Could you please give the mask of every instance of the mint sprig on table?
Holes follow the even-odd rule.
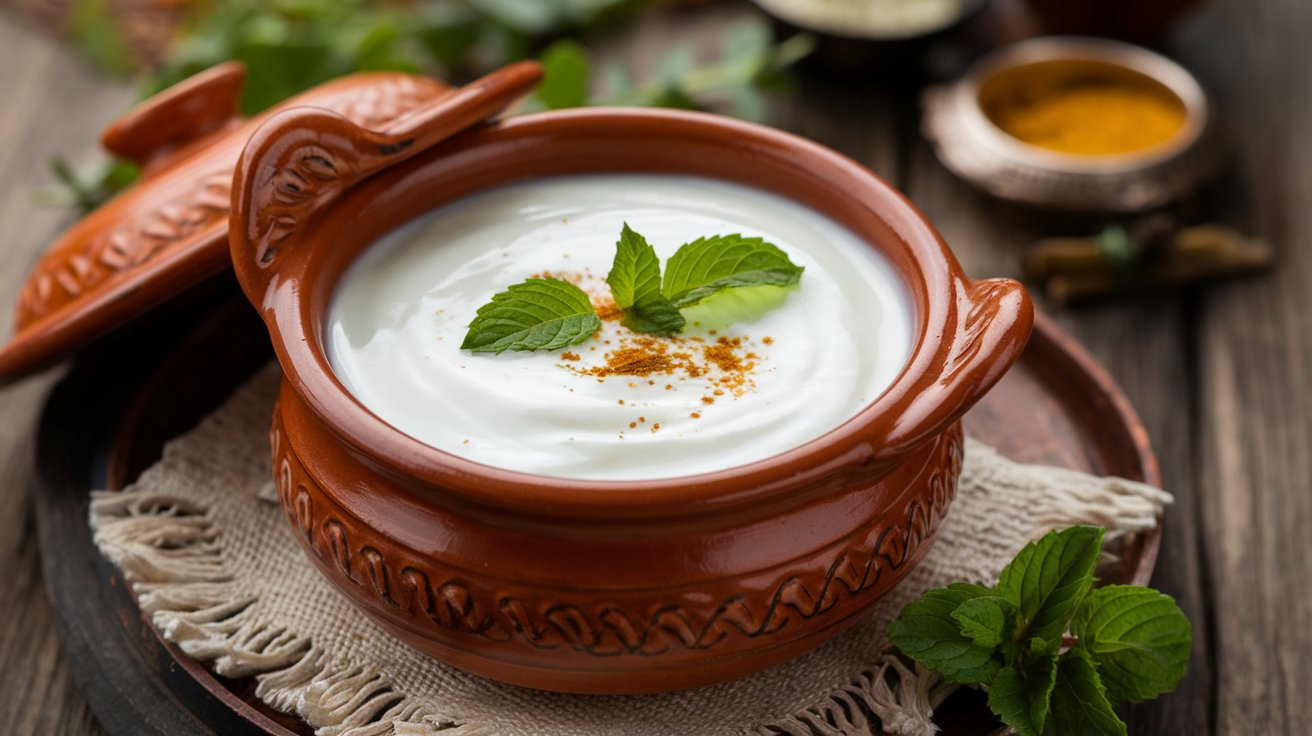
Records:
[[[682,245],[668,261],[664,277],[654,248],[626,223],[623,227],[607,282],[613,297],[623,314],[623,325],[636,332],[670,336],[684,329],[687,320],[678,310],[695,305],[721,290],[764,285],[787,286],[798,283],[804,268],[793,263],[782,250],[760,238],[748,238],[739,234],[705,237]],[[587,341],[602,325],[586,292],[574,284],[556,279],[531,278],[491,297],[491,301],[479,308],[460,348],[478,352],[552,350]]]
[[[1171,597],[1142,586],[1110,585],[1093,589],[1095,567],[1100,553],[1103,531],[1100,527],[1080,526],[1048,534],[1025,547],[1002,572],[998,584],[992,588],[962,583],[928,591],[904,607],[889,629],[890,639],[904,654],[951,682],[984,686],[992,712],[1021,736],[1066,736],[1126,734],[1126,728],[1113,709],[1122,702],[1140,702],[1173,690],[1183,677],[1191,647],[1191,625]]]

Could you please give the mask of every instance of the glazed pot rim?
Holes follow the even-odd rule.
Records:
[[[897,378],[876,398],[837,427],[781,453],[746,464],[706,473],[645,480],[580,480],[503,469],[469,460],[420,442],[379,418],[351,393],[333,371],[320,335],[329,303],[341,277],[301,289],[283,275],[301,271],[313,248],[291,249],[284,265],[261,281],[250,265],[237,260],[238,275],[251,300],[264,311],[287,379],[306,404],[349,449],[397,475],[458,500],[504,511],[630,517],[687,513],[750,503],[759,504],[814,486],[850,468],[881,474],[920,444],[943,431],[992,386],[1020,353],[1032,323],[1032,308],[1021,286],[1010,281],[969,281],[935,230],[905,197],[860,164],[821,145],[771,128],[707,113],[629,108],[587,108],[530,114],[471,129],[433,147],[429,153],[373,177],[335,201],[339,204],[362,200],[445,156],[507,141],[544,142],[603,129],[618,137],[700,136],[729,142],[737,155],[776,156],[801,170],[823,170],[833,196],[847,198],[846,206],[874,210],[904,250],[899,271],[913,308],[915,342]],[[240,247],[238,218],[253,211],[249,193],[234,187],[234,256]],[[965,351],[961,364],[952,367],[970,383],[949,397],[943,362]],[[239,184],[268,144],[259,134],[253,137],[236,175]],[[855,231],[857,235],[898,261],[872,233]],[[945,391],[936,401],[919,396],[925,388]],[[307,242],[321,222],[305,225]],[[326,290],[329,296],[318,300],[310,295]],[[387,223],[392,230],[405,222]]]

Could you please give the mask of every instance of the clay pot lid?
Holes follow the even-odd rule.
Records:
[[[63,359],[114,330],[137,319],[229,268],[228,223],[233,170],[251,133],[267,118],[290,107],[325,108],[366,129],[383,131],[421,107],[427,116],[449,114],[448,136],[493,117],[529,92],[541,78],[541,68],[534,62],[515,63],[460,89],[430,78],[394,72],[356,74],[325,83],[248,120],[240,117],[238,106],[245,69],[231,61],[206,70],[149,99],[107,128],[101,142],[109,152],[140,164],[143,176],[137,184],[90,214],[63,233],[33,269],[18,295],[14,336],[0,351],[0,385],[11,383]]]

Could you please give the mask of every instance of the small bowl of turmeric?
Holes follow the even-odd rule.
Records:
[[[1001,49],[977,63],[962,79],[948,86],[926,90],[924,130],[945,165],[965,179],[1000,198],[1056,208],[1100,212],[1135,212],[1159,207],[1187,195],[1206,179],[1216,160],[1208,98],[1194,76],[1174,62],[1142,47],[1101,39],[1058,37],[1032,39]]]

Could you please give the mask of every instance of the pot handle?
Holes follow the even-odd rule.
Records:
[[[542,68],[537,62],[520,62],[503,68],[461,88],[454,89],[397,119],[382,131],[367,130],[331,111],[310,107],[289,108],[270,117],[251,136],[234,171],[230,233],[231,259],[243,289],[257,306],[275,272],[279,253],[294,244],[288,241],[307,220],[351,186],[374,173],[401,162],[450,137],[497,114],[532,90],[542,77]]]
[[[209,68],[150,97],[106,128],[101,137],[102,147],[119,157],[129,159],[150,172],[172,152],[215,131],[221,130],[242,120],[239,105],[246,67],[239,62],[230,61]]]
[[[1018,282],[1007,279],[970,280],[960,276],[954,279],[953,296],[958,327],[950,326],[925,375],[931,377],[912,389],[899,414],[904,419],[896,423],[876,447],[877,454],[885,459],[901,457],[902,453],[941,432],[960,418],[992,388],[1020,357],[1028,341],[1034,322],[1033,303],[1024,286]]]

